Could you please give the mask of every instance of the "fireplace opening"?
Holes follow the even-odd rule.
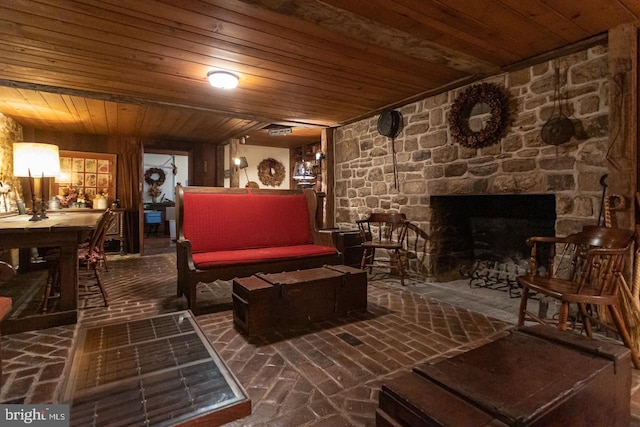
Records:
[[[518,274],[523,274],[526,269],[530,251],[526,243],[527,238],[533,236],[555,236],[556,205],[554,195],[461,195],[457,196],[431,196],[432,219],[431,224],[433,270],[436,280],[443,281],[455,280],[465,276],[470,277],[480,269],[487,277],[480,278],[482,281],[498,279],[505,281],[500,286],[510,287]]]

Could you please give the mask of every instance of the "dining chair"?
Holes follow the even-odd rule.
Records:
[[[95,283],[90,283],[90,281],[79,281],[79,287],[83,289],[78,296],[93,296],[99,291],[102,297],[105,307],[108,307],[108,296],[102,280],[102,270],[106,265],[106,255],[104,249],[104,245],[106,233],[111,224],[115,220],[116,214],[113,210],[107,209],[88,243],[80,244],[78,252],[78,260],[80,269],[85,272],[89,272],[89,277],[95,279]],[[91,290],[93,286],[97,287],[98,291]]]
[[[529,272],[517,278],[517,282],[522,288],[518,319],[518,327],[523,327],[527,321],[532,321],[554,325],[561,331],[567,330],[569,323],[569,306],[574,303],[578,309],[578,317],[587,336],[592,339],[592,322],[617,332],[626,347],[630,349],[635,368],[640,369],[640,361],[635,345],[633,344],[619,305],[620,287],[626,285],[624,281],[624,268],[635,235],[634,231],[607,227],[587,226],[580,232],[564,237],[531,237],[526,241],[531,247]],[[533,292],[554,299],[559,303],[558,317],[546,318],[527,309],[527,304]],[[546,247],[547,267],[540,265],[540,252]],[[557,254],[557,249],[562,249],[561,253]]]
[[[107,209],[90,236],[88,240],[80,244],[78,248],[78,259],[79,273],[78,278],[79,296],[91,296],[99,292],[103,300],[105,308],[108,306],[108,296],[102,280],[101,269],[105,267],[106,259],[106,255],[104,249],[104,243],[107,230],[116,217],[115,211]],[[60,253],[58,249],[50,249],[45,256],[48,266],[48,275],[45,287],[43,302],[41,308],[43,314],[48,311],[50,301],[59,297],[61,288],[59,267]],[[95,278],[95,283],[92,284],[82,279],[88,276],[81,273],[89,273],[89,277]],[[95,286],[99,289],[96,292],[90,289]]]
[[[404,279],[405,275],[405,261],[403,256],[405,240],[407,233],[407,228],[409,223],[406,218],[405,214],[393,212],[385,212],[383,213],[371,213],[367,218],[356,221],[359,231],[362,244],[363,254],[361,262],[361,269],[368,269],[371,274],[373,268],[389,268],[390,270],[397,269],[400,279],[401,285],[405,285]],[[381,258],[376,259],[376,250],[383,250],[387,251],[389,255],[389,259]]]

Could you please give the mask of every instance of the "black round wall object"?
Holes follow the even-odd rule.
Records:
[[[399,134],[402,129],[403,122],[401,113],[399,111],[391,110],[385,110],[380,114],[377,125],[378,132],[382,135],[387,137],[394,138]]]
[[[575,129],[572,121],[561,113],[559,116],[552,118],[543,125],[541,132],[541,137],[545,143],[553,145],[559,145],[569,141],[574,134]]]

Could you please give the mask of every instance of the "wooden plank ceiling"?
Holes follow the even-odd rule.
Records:
[[[146,139],[210,142],[215,144],[251,133],[269,124],[285,124],[317,131],[323,127],[340,125],[497,73],[542,54],[604,35],[612,27],[640,20],[639,0],[256,0],[3,0],[0,5],[0,111],[23,125],[63,132],[134,136]],[[241,76],[238,89],[227,91],[212,88],[205,79],[209,71],[226,69]]]

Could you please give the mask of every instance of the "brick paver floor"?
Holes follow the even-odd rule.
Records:
[[[426,284],[414,281],[404,288],[393,278],[374,276],[370,282],[367,312],[315,324],[311,329],[272,334],[249,339],[234,329],[231,308],[230,286],[226,281],[199,286],[200,297],[207,308],[196,316],[207,337],[248,393],[252,401],[252,415],[230,424],[232,426],[373,426],[379,389],[382,382],[407,371],[417,364],[449,357],[502,336],[513,327],[513,322],[470,310],[458,304],[454,305],[430,296],[435,291]],[[174,253],[162,253],[152,256],[114,256],[109,259],[109,271],[104,273],[110,300],[109,308],[101,307],[100,299],[83,300],[79,324],[11,335],[2,337],[3,372],[0,402],[57,403],[61,399],[77,328],[150,316],[185,309],[186,301],[175,296],[176,269]],[[503,292],[493,298],[508,298]]]

